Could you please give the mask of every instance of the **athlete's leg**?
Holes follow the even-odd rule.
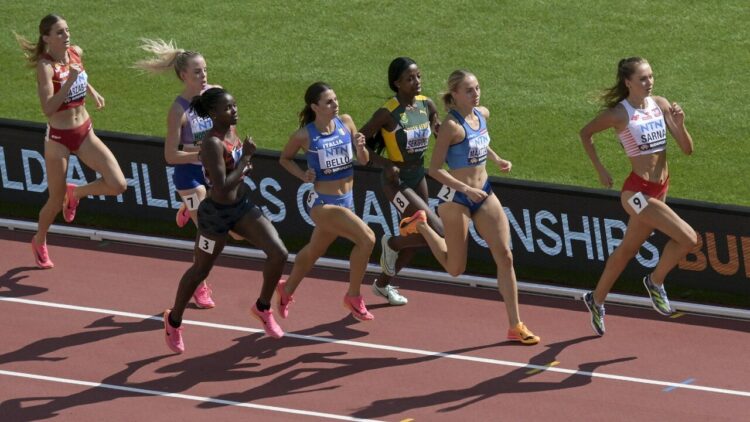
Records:
[[[469,209],[461,204],[446,201],[439,206],[438,213],[443,224],[445,234],[445,238],[440,237],[427,223],[417,223],[418,231],[426,240],[434,256],[443,267],[451,276],[456,277],[464,272],[466,264],[468,240],[468,230],[470,218]]]
[[[92,129],[88,134],[76,153],[77,156],[89,167],[101,175],[102,177],[93,182],[77,187],[74,191],[74,195],[76,199],[80,199],[89,195],[118,195],[122,193],[126,190],[127,186],[125,178],[116,159],[112,153],[106,146],[95,134]]]
[[[318,227],[325,221],[325,230],[339,237],[343,237],[353,242],[354,246],[351,251],[349,259],[350,263],[350,280],[348,292],[348,296],[359,296],[361,283],[375,243],[375,237],[373,231],[353,212],[349,208],[331,205],[315,206],[310,212],[311,217]]]
[[[509,223],[501,204],[495,195],[489,195],[483,204],[474,214],[473,219],[478,233],[487,244],[497,267],[497,282],[499,291],[505,303],[508,319],[511,327],[516,326],[521,320],[519,315],[516,276],[513,265],[513,258],[509,243],[510,239]]]
[[[317,260],[324,254],[332,242],[335,241],[338,235],[321,228],[320,224],[316,224],[308,244],[297,253],[295,258],[293,267],[291,272],[285,283],[284,288],[285,293],[289,295],[293,294],[303,278],[307,275],[314,265]]]
[[[50,140],[46,140],[44,150],[48,189],[48,199],[40,211],[39,215],[38,228],[35,238],[36,243],[39,245],[46,243],[46,237],[50,226],[61,210],[66,190],[66,181],[67,169],[70,152],[64,145]]]
[[[207,233],[198,233],[194,250],[194,260],[192,265],[184,274],[181,278],[170,317],[174,323],[180,323],[182,320],[182,316],[186,306],[196,288],[208,275],[213,266],[216,259],[224,248],[226,241],[226,235],[222,235]]]
[[[651,275],[651,280],[657,285],[663,284],[665,277],[690,250],[697,245],[697,235],[690,225],[681,218],[666,204],[662,201],[654,198],[648,198],[648,204],[640,213],[630,216],[666,234],[670,239],[665,246],[658,263]],[[627,201],[623,195],[623,207],[629,207]]]
[[[283,271],[288,255],[287,250],[272,223],[266,218],[258,207],[253,207],[233,228],[234,232],[242,236],[265,253],[267,257],[264,264],[263,271],[263,284],[259,299],[263,305],[270,305],[271,299],[277,284]]]

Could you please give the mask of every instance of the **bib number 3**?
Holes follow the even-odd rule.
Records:
[[[209,254],[213,254],[216,242],[201,235],[199,238],[198,243],[198,249],[199,249]]]
[[[627,202],[632,207],[636,214],[640,214],[648,205],[648,201],[641,192],[637,192],[636,194],[630,197]]]

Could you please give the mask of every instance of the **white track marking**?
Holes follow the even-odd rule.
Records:
[[[166,397],[232,406],[286,413],[337,420],[352,421],[372,421],[370,420],[319,412],[310,411],[248,403],[191,395],[130,387],[119,385],[77,380],[71,379],[19,372],[12,371],[0,370],[0,375],[60,383],[90,387],[122,391],[146,395]]]
[[[688,384],[617,375],[598,372],[592,372],[518,362],[445,353],[411,348],[345,340],[341,340],[315,336],[285,333],[287,337],[322,343],[332,343],[364,348],[396,352],[413,355],[432,356],[449,359],[503,366],[543,370],[547,372],[552,372],[636,383],[641,384],[654,385],[730,395],[750,397],[750,391],[735,390]],[[0,297],[0,301],[102,314],[113,315],[145,320],[163,321],[162,317],[121,311],[48,302],[27,299]],[[245,327],[189,320],[183,320],[183,324],[250,333],[264,333],[264,330]]]

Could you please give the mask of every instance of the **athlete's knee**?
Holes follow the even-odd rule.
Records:
[[[494,258],[496,262],[498,269],[503,269],[508,268],[513,266],[513,258],[512,251],[506,247],[494,254]]]
[[[685,239],[680,243],[685,253],[687,253],[694,249],[699,243],[698,235],[695,230],[689,227],[685,234]]]
[[[127,183],[124,177],[120,175],[120,176],[106,182],[110,189],[113,195],[119,195],[125,192],[127,188]]]
[[[267,256],[267,260],[272,263],[278,265],[283,265],[287,260],[288,256],[288,252],[286,248],[283,244],[279,242],[273,245],[269,250],[265,252]]]
[[[445,269],[448,274],[453,277],[458,277],[464,273],[466,268],[466,262],[465,260],[462,262],[448,262]]]
[[[359,235],[355,241],[355,244],[361,248],[370,251],[374,249],[375,243],[375,235],[373,231],[367,226],[365,231]]]

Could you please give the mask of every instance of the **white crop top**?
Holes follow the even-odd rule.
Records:
[[[617,134],[620,141],[626,153],[630,157],[652,154],[666,150],[666,137],[667,129],[663,114],[660,108],[652,97],[645,97],[646,108],[642,109],[634,109],[625,98],[621,103],[627,111],[629,119],[627,127],[621,132]]]

